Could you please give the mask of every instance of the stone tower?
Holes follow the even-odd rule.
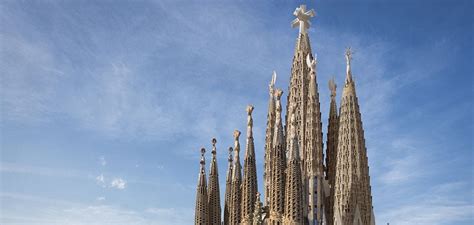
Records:
[[[306,60],[307,65],[310,69],[310,76],[308,90],[308,100],[306,109],[305,146],[305,167],[306,171],[308,195],[308,213],[307,215],[309,224],[322,224],[325,194],[323,186],[324,176],[323,160],[324,160],[323,152],[322,129],[320,106],[318,89],[318,85],[316,81],[316,67],[317,61],[316,57],[312,59],[309,53]]]
[[[355,86],[352,76],[351,69],[351,62],[352,54],[350,48],[348,48],[345,55],[347,64],[346,77],[341,100],[337,149],[334,208],[334,225],[368,225],[374,223],[372,213],[372,201],[367,154],[365,143],[364,134]]]
[[[209,210],[206,179],[205,164],[205,159],[204,155],[206,150],[202,147],[201,152],[200,169],[196,193],[195,216],[195,225],[205,225],[209,224]]]
[[[232,172],[233,168],[232,161],[233,163],[232,154],[233,148],[229,146],[228,166],[226,178],[225,201],[224,199],[224,219],[223,224],[226,225],[230,225],[229,220],[231,208],[232,198],[232,190],[231,186],[232,182]]]
[[[247,124],[247,131],[246,150],[244,164],[244,175],[242,185],[242,197],[241,212],[242,216],[241,223],[243,225],[251,225],[253,221],[253,216],[257,191],[257,181],[256,168],[255,153],[253,135],[252,131],[253,125],[252,113],[254,108],[251,104],[247,108],[247,113],[248,117]]]
[[[239,139],[241,132],[235,129],[234,134],[234,143],[235,141],[234,148],[235,153],[234,156],[234,165],[232,170],[231,195],[232,201],[230,209],[230,223],[228,224],[235,225],[240,225],[241,221],[241,201],[242,197],[241,192],[242,177],[241,172],[240,155],[239,157],[240,150],[240,146]]]
[[[210,167],[208,187],[208,194],[209,216],[209,225],[221,225],[221,215],[220,194],[219,183],[217,163],[216,152],[216,143],[217,141],[214,137],[212,140],[212,159]]]
[[[334,189],[336,173],[337,146],[339,118],[337,112],[337,106],[335,98],[336,96],[336,85],[333,78],[329,82],[329,88],[331,92],[330,106],[328,124],[328,129],[326,146],[326,178],[328,181],[330,189],[330,193],[326,200],[326,216],[328,225],[333,225],[333,214],[334,194]]]
[[[272,166],[271,153],[272,147],[273,137],[275,122],[275,102],[274,87],[276,79],[276,73],[277,72],[273,71],[272,79],[269,85],[269,99],[268,108],[267,123],[265,140],[264,171],[264,188],[265,186],[264,193],[265,197],[264,204],[268,207],[270,200],[270,188],[271,178]]]
[[[292,109],[290,129],[290,147],[289,149],[285,183],[285,199],[284,206],[285,210],[284,213],[283,224],[288,225],[301,225],[306,223],[307,221],[303,208],[304,208],[303,195],[303,185],[301,173],[301,162],[299,154],[298,138],[296,134],[296,126],[295,111],[293,107]]]
[[[286,158],[286,147],[285,138],[283,134],[283,129],[281,111],[282,111],[281,100],[281,96],[283,92],[279,88],[275,92],[276,103],[275,107],[276,111],[275,118],[276,118],[275,123],[271,156],[272,163],[271,164],[271,179],[269,193],[270,198],[268,207],[269,211],[266,224],[271,225],[277,225],[282,224],[284,211],[285,187],[285,180]]]
[[[318,168],[322,168],[322,137],[320,107],[315,68],[313,70],[308,64],[307,60],[313,60],[312,53],[309,37],[307,31],[310,25],[310,18],[315,15],[314,10],[306,11],[306,5],[301,5],[293,13],[296,18],[292,23],[292,27],[299,27],[299,32],[297,40],[293,59],[287,103],[286,120],[286,133],[289,134],[289,111],[290,107],[295,107],[295,133],[297,137],[301,160],[301,169],[303,188],[304,215],[308,219],[303,223],[318,224],[317,220],[320,208],[318,197],[322,192],[317,190],[323,185],[318,180]],[[290,138],[288,134],[286,140],[287,148],[289,149]],[[311,81],[311,73],[315,76],[313,81]],[[315,67],[315,60],[313,66]]]
[[[276,73],[274,71],[269,86],[269,95],[264,154],[264,198],[261,204],[257,186],[256,159],[253,132],[252,106],[247,106],[247,136],[243,170],[240,161],[240,131],[234,130],[234,149],[229,148],[229,153],[225,192],[223,224],[228,225],[375,225],[373,210],[367,153],[356,91],[351,70],[351,49],[346,50],[347,72],[338,114],[336,99],[336,85],[333,79],[329,81],[329,89],[331,93],[327,139],[326,159],[324,159],[322,125],[317,76],[317,57],[313,56],[307,31],[310,25],[309,19],[315,15],[313,10],[307,11],[305,6],[301,5],[293,13],[296,17],[291,26],[299,28],[292,65],[285,117],[282,121],[282,91],[275,88]],[[212,159],[210,169],[208,187],[206,187],[206,174],[204,170],[204,149],[201,158],[201,169],[198,182],[196,202],[196,224],[220,224],[220,215],[218,175],[216,157],[216,142],[213,138]]]

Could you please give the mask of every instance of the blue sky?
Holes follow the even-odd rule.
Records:
[[[262,189],[263,145],[268,95],[267,86],[273,70],[278,72],[277,85],[286,92],[297,31],[289,26],[297,3],[288,1],[263,2],[227,1],[184,2],[171,1],[6,1],[0,2],[0,94],[1,98],[0,139],[0,223],[6,225],[27,224],[96,225],[183,225],[192,224],[200,146],[211,147],[211,137],[216,137],[222,195],[224,191],[227,149],[232,143],[232,130],[245,130],[247,104],[254,104],[254,129],[260,190]],[[376,219],[378,224],[419,225],[474,224],[473,159],[473,4],[468,1],[371,1],[355,3],[342,1],[313,1],[306,4],[318,13],[309,32],[313,50],[318,56],[318,80],[324,130],[327,125],[329,92],[326,84],[333,75],[341,88],[345,74],[344,48],[350,45],[355,49],[353,68],[365,130]]]

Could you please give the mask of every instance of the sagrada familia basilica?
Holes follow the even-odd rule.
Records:
[[[195,211],[195,225],[202,225],[324,225],[375,225],[372,200],[367,152],[355,84],[351,70],[351,49],[347,49],[345,55],[347,65],[344,85],[338,113],[336,102],[336,85],[333,80],[329,81],[329,87],[331,94],[326,145],[326,159],[323,153],[323,136],[316,68],[317,59],[313,56],[307,31],[310,24],[309,19],[315,15],[313,10],[306,11],[306,6],[302,5],[293,12],[296,18],[292,23],[292,27],[300,27],[296,44],[292,66],[290,83],[287,96],[285,123],[283,123],[281,98],[284,92],[274,87],[276,76],[275,72],[269,86],[269,100],[265,144],[265,156],[263,184],[264,188],[264,196],[262,200],[257,188],[256,159],[252,129],[253,125],[252,112],[254,106],[247,106],[247,122],[246,141],[243,168],[240,159],[241,146],[239,140],[241,132],[236,130],[233,135],[235,140],[234,147],[229,148],[228,164],[226,178],[225,196],[223,210],[221,206],[216,151],[216,139],[212,139],[212,156],[210,164],[209,180],[206,179],[205,160],[205,148],[201,149],[201,162],[197,188]]]

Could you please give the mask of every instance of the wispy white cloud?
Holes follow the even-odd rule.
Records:
[[[410,202],[384,210],[379,216],[379,221],[388,222],[392,224],[409,225],[415,224],[420,225],[439,225],[454,224],[469,221],[473,219],[474,204],[472,200],[472,196],[466,199],[461,196],[455,197],[456,193],[461,193],[465,188],[469,188],[469,183],[463,182],[456,182],[454,183],[446,183],[437,185],[427,190],[423,193],[410,197]]]
[[[126,181],[121,178],[114,178],[111,182],[110,186],[113,188],[119,189],[122,190],[126,188],[126,183],[127,185]]]
[[[100,175],[96,177],[96,183],[100,186],[105,188],[106,187],[105,178],[103,174],[100,174]]]
[[[0,223],[5,224],[47,224],[70,225],[167,225],[187,225],[192,223],[192,216],[193,212],[192,208],[150,208],[143,210],[131,209],[110,205],[100,204],[100,200],[98,204],[83,204],[51,199],[49,198],[45,199],[18,194],[10,193],[0,193],[0,198],[2,202],[7,198],[28,203],[26,206],[18,207],[13,207],[13,205],[2,205],[2,214],[0,214]]]

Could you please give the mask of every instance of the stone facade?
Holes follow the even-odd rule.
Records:
[[[275,87],[276,75],[274,71],[269,87],[269,96],[267,120],[265,136],[263,183],[264,196],[262,204],[257,186],[257,173],[253,131],[252,105],[247,107],[247,128],[246,149],[243,169],[240,163],[239,130],[234,132],[234,157],[229,147],[229,154],[222,225],[229,225],[345,225],[375,225],[367,154],[358,101],[351,69],[351,49],[346,50],[346,77],[338,115],[336,100],[336,85],[334,80],[328,81],[331,94],[326,145],[326,159],[323,153],[323,135],[317,76],[317,59],[312,53],[309,36],[307,30],[310,25],[309,19],[315,15],[314,10],[307,10],[303,4],[294,11],[296,17],[291,26],[299,28],[292,65],[285,117],[285,124],[283,124],[281,99],[283,92]],[[216,157],[215,139],[214,138],[208,188],[206,184],[204,165],[204,150],[202,153],[196,201],[195,224],[221,224],[221,215]]]

